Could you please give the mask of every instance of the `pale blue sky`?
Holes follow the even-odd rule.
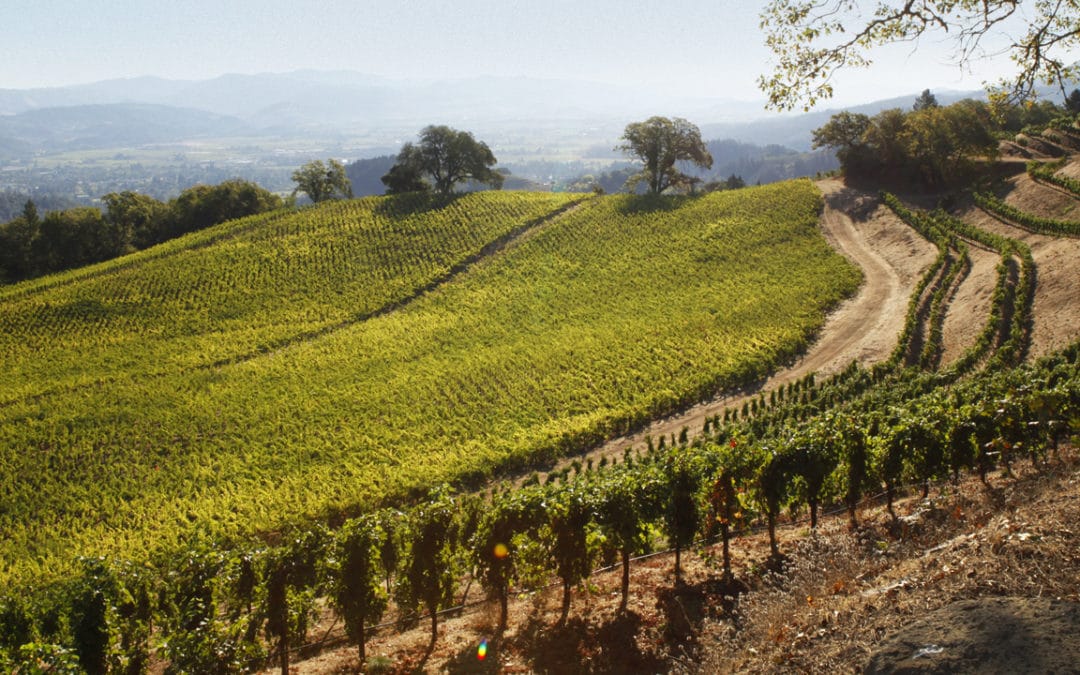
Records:
[[[5,16],[0,22],[0,88],[23,88],[91,82],[104,79],[150,75],[181,79],[203,79],[226,73],[282,72],[299,69],[354,70],[393,78],[495,75],[591,80],[686,91],[701,95],[749,100],[762,98],[754,82],[767,69],[769,54],[762,43],[757,14],[762,3],[727,0],[500,0],[382,0],[325,0],[321,2],[253,0],[2,0]],[[909,44],[877,53],[877,65],[869,72],[853,71],[838,79],[835,103],[856,102],[930,89],[973,89],[1010,71],[1006,58],[979,64],[978,72],[966,74],[947,62],[949,47],[935,38],[923,40],[914,54]]]

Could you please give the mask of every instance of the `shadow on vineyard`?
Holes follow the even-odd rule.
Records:
[[[693,199],[693,197],[681,197],[676,199],[666,196],[651,194],[642,194],[638,195],[631,195],[624,199],[620,205],[619,210],[622,214],[633,215],[650,214],[650,213],[675,211],[684,205],[687,200]]]

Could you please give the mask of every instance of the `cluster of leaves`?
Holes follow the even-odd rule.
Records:
[[[872,49],[891,43],[916,43],[922,36],[939,30],[955,42],[954,60],[962,67],[985,54],[982,38],[997,33],[1001,24],[1019,19],[1023,31],[1007,49],[1016,66],[1016,76],[992,91],[992,101],[1031,101],[1039,84],[1056,84],[1063,92],[1075,82],[1077,70],[1070,53],[1080,41],[1077,29],[1080,13],[1073,3],[1042,1],[1026,6],[1014,0],[921,0],[917,2],[890,0],[863,2],[856,0],[771,0],[761,12],[761,26],[775,58],[772,74],[759,78],[759,86],[767,93],[770,107],[783,110],[802,105],[807,110],[833,94],[832,79],[839,69],[870,66]]]
[[[32,201],[27,202],[22,215],[0,226],[0,281],[12,282],[102,261],[146,248],[189,232],[200,230],[226,221],[282,208],[285,204],[281,198],[248,181],[233,179],[215,186],[199,185],[184,190],[178,197],[165,203],[143,194],[128,191],[103,195],[104,212],[90,206],[50,212],[40,218]]]

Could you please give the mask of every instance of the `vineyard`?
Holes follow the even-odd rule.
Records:
[[[854,530],[878,489],[889,514],[903,490],[929,491],[971,472],[981,479],[1057,462],[1080,417],[1080,342],[1036,361],[1030,358],[1037,293],[1035,245],[943,211],[922,211],[887,193],[880,200],[939,251],[916,285],[896,348],[886,361],[787,384],[707,419],[703,428],[649,440],[646,447],[478,493],[459,489],[580,450],[717,392],[753,382],[805,349],[825,310],[853,291],[859,275],[825,245],[816,227],[822,197],[805,181],[693,198],[473,197],[479,210],[513,209],[513,224],[475,234],[423,279],[388,265],[392,255],[361,265],[368,281],[356,295],[382,284],[394,288],[361,309],[302,322],[303,294],[280,307],[252,289],[251,317],[281,311],[248,334],[237,321],[238,341],[201,332],[198,321],[236,288],[262,289],[253,244],[221,268],[248,280],[193,292],[186,327],[166,318],[138,329],[161,340],[133,371],[123,366],[122,328],[110,339],[108,318],[91,313],[74,322],[69,367],[22,364],[17,345],[7,350],[25,378],[3,403],[4,446],[35,449],[3,458],[10,491],[3,503],[5,577],[45,585],[9,596],[0,607],[0,653],[12,660],[94,672],[143,672],[155,659],[173,672],[234,672],[279,663],[284,672],[320,614],[337,615],[362,664],[372,627],[428,622],[431,650],[439,639],[440,610],[457,607],[475,582],[496,606],[489,659],[497,670],[501,636],[514,633],[507,608],[510,596],[556,582],[562,594],[557,628],[570,622],[573,594],[600,564],[621,569],[620,610],[631,601],[632,557],[671,547],[676,593],[686,553],[704,546],[713,552],[721,595],[745,592],[731,559],[740,537],[763,526],[770,543],[766,569],[780,571],[789,563],[776,532],[785,512],[807,511],[814,530],[824,506],[840,505]],[[958,358],[943,362],[942,329],[949,302],[969,277],[973,246],[999,256],[988,313],[976,338]],[[14,288],[8,301],[37,320],[88,283],[100,284],[171,256],[151,248],[144,264],[126,259],[75,275]],[[217,242],[310,214],[237,222],[189,247],[216,256]],[[79,329],[95,357],[75,372]],[[15,320],[30,344],[54,330]],[[440,206],[408,210],[417,223],[444,216]],[[437,250],[450,233],[437,224],[424,231]],[[154,289],[194,266],[163,267]],[[376,201],[360,201],[369,214],[385,208]],[[70,574],[64,583],[49,578],[59,568]]]
[[[96,267],[15,286],[4,297],[3,445],[3,577],[28,580],[57,574],[79,554],[133,555],[147,546],[165,551],[193,532],[238,536],[362,508],[441,480],[463,480],[557,456],[721,388],[754,378],[803,347],[831,304],[853,291],[859,277],[825,245],[814,226],[821,199],[811,184],[799,182],[728,195],[654,204],[622,196],[590,200],[567,212],[581,197],[492,193],[462,197],[444,206],[370,199],[239,221]],[[484,247],[509,233],[528,232],[496,255],[477,257]]]

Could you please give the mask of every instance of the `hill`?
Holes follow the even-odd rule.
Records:
[[[854,289],[859,276],[824,243],[814,226],[821,197],[804,181],[691,199],[650,201],[636,198],[490,192],[462,196],[447,203],[375,198],[238,220],[108,263],[8,287],[0,293],[1,359],[7,376],[0,397],[4,482],[13,487],[1,497],[3,575],[10,580],[53,577],[80,555],[142,556],[148,550],[166,551],[191,533],[239,536],[361,509],[441,480],[474,479],[569,452],[715,391],[754,378],[800,350],[823,319],[824,311]]]
[[[834,672],[837,665],[874,672],[970,672],[986,670],[1068,669],[1077,657],[1072,636],[1080,625],[1076,534],[1068,523],[1078,516],[1076,448],[1039,460],[1036,445],[1032,461],[992,475],[939,481],[923,499],[914,484],[896,506],[899,519],[882,508],[883,492],[862,502],[859,526],[849,530],[840,503],[814,532],[800,511],[780,527],[782,558],[772,557],[762,523],[751,526],[732,544],[737,584],[719,574],[720,544],[701,545],[702,558],[692,557],[683,585],[672,584],[673,554],[647,555],[634,563],[630,611],[619,611],[618,566],[599,568],[575,594],[576,609],[567,625],[560,624],[557,589],[550,586],[522,596],[511,605],[511,628],[499,634],[491,601],[463,601],[460,618],[449,618],[433,652],[425,630],[383,630],[368,647],[394,673],[418,666],[428,670],[588,672]],[[803,362],[744,392],[729,392],[582,459],[620,457],[627,446],[646,457],[654,441],[688,427],[708,439],[710,423],[763,398],[760,392],[789,393],[810,371],[840,373],[853,357],[870,365],[888,360],[901,325],[888,321],[892,299],[910,294],[933,261],[932,247],[871,195],[829,181],[821,184],[829,196],[822,225],[834,243],[874,277],[840,314],[857,307],[846,319],[863,318],[864,333],[853,340],[843,317],[833,316]],[[1072,366],[1057,383],[1077,401],[1076,341],[1080,334],[1080,304],[1076,295],[1074,264],[1080,245],[1075,238],[1033,233],[994,217],[963,199],[952,212],[977,227],[1029,244],[1040,275],[1033,299],[1032,359],[1071,345]],[[994,256],[984,249],[954,290],[945,321],[946,364],[955,363],[972,344],[990,309]],[[1012,205],[1043,218],[1062,219],[1076,213],[1077,196],[1007,169],[996,189]],[[357,664],[353,648],[337,648],[299,664],[301,673],[343,672]],[[1000,371],[976,377],[1004,384],[991,399],[994,406],[1008,406],[1024,385],[1008,384],[1016,374]],[[962,408],[963,385],[947,388],[956,408]],[[907,199],[932,205],[938,196],[911,193]],[[478,644],[487,645],[490,664],[477,658]],[[1076,176],[1077,164],[1066,164],[1060,175]],[[325,644],[336,644],[332,631],[322,636]]]
[[[46,429],[53,410],[91,403],[37,448],[51,472],[64,458],[48,454],[57,442],[72,447],[96,418],[147,409],[175,411],[153,419],[177,456],[191,456],[192,489],[224,487],[229,439],[241,438],[246,473],[230,483],[241,495],[255,474],[277,481],[250,492],[270,514],[319,505],[298,483],[331,492],[333,533],[305,522],[253,542],[228,536],[251,511],[237,501],[198,512],[189,494],[174,528],[203,532],[172,555],[164,546],[151,569],[91,560],[50,594],[5,601],[7,625],[66,644],[82,639],[48,627],[58,614],[118,631],[110,654],[155,654],[180,669],[207,670],[214,663],[245,669],[289,655],[311,636],[341,643],[342,585],[355,578],[354,533],[373,533],[381,557],[370,583],[396,587],[389,617],[370,646],[382,655],[366,665],[385,670],[653,672],[707,664],[708,669],[784,670],[866,663],[884,630],[906,630],[915,607],[939,607],[928,630],[951,631],[960,598],[1043,587],[1063,596],[1074,590],[1074,564],[1023,566],[1022,559],[1072,556],[1076,538],[1051,536],[1061,525],[1044,490],[1029,511],[1015,508],[1038,489],[1060,490],[1074,476],[1067,440],[1080,399],[1072,269],[1077,240],[1059,234],[1076,224],[1053,219],[1073,209],[1067,190],[1004,173],[993,190],[1015,207],[1030,202],[1062,209],[985,220],[966,195],[951,195],[952,212],[919,210],[943,195],[866,195],[827,181],[824,218],[813,189],[805,182],[684,199],[592,198],[527,223],[389,311],[223,363],[193,379],[159,377],[175,394],[110,381],[12,403],[34,413],[17,420]],[[720,387],[717,398],[662,423],[658,437],[620,441],[623,452],[592,456],[481,495],[422,494],[444,459],[469,479],[486,479],[484,452],[519,448],[545,414],[563,422],[535,448],[542,457],[589,446],[635,416],[597,421],[591,414],[678,390],[688,372],[706,367],[723,379],[723,356],[749,334],[733,379],[692,391]],[[773,256],[798,279],[816,283],[831,257],[812,254],[814,221],[873,277],[861,296],[840,310],[801,362],[764,380],[770,358],[756,359],[771,315],[800,306],[788,285],[770,285]],[[347,518],[348,491],[373,476],[384,485],[399,475],[418,476],[415,507]],[[1049,612],[1069,635],[1068,611],[1019,598],[964,610],[1032,629],[1031,612]],[[429,637],[405,630],[419,618],[415,593],[434,573],[444,596],[421,604],[467,615],[449,625],[432,612]],[[609,575],[590,575],[594,564],[673,544],[676,550],[636,561],[620,595]],[[938,664],[995,652],[977,639],[922,646]],[[331,444],[358,437],[368,444],[391,438],[393,450],[364,465]],[[529,598],[515,602],[507,625],[495,600],[511,588]],[[113,431],[83,455],[114,453],[123,432]],[[352,655],[304,664],[336,672],[357,664]],[[902,634],[874,667],[907,654]],[[115,611],[87,615],[96,598],[115,598]],[[844,532],[829,505],[846,505],[852,534]],[[562,588],[561,611],[544,585],[556,575]],[[686,553],[696,535],[703,535],[704,563]],[[1050,649],[1030,654],[1040,660],[1064,654],[1049,635]],[[413,204],[408,213],[437,214],[445,205]],[[1016,227],[1018,217],[1036,224],[1040,235]],[[250,421],[271,419],[272,439]],[[494,600],[472,599],[474,581]],[[1025,366],[1024,357],[1050,352],[1050,357]],[[161,635],[138,633],[152,619]],[[127,398],[110,412],[109,394]],[[210,414],[179,400],[215,406]],[[810,526],[794,517],[809,506]],[[851,326],[867,317],[865,337]],[[908,295],[901,322],[892,319]],[[379,417],[363,417],[369,401]]]

